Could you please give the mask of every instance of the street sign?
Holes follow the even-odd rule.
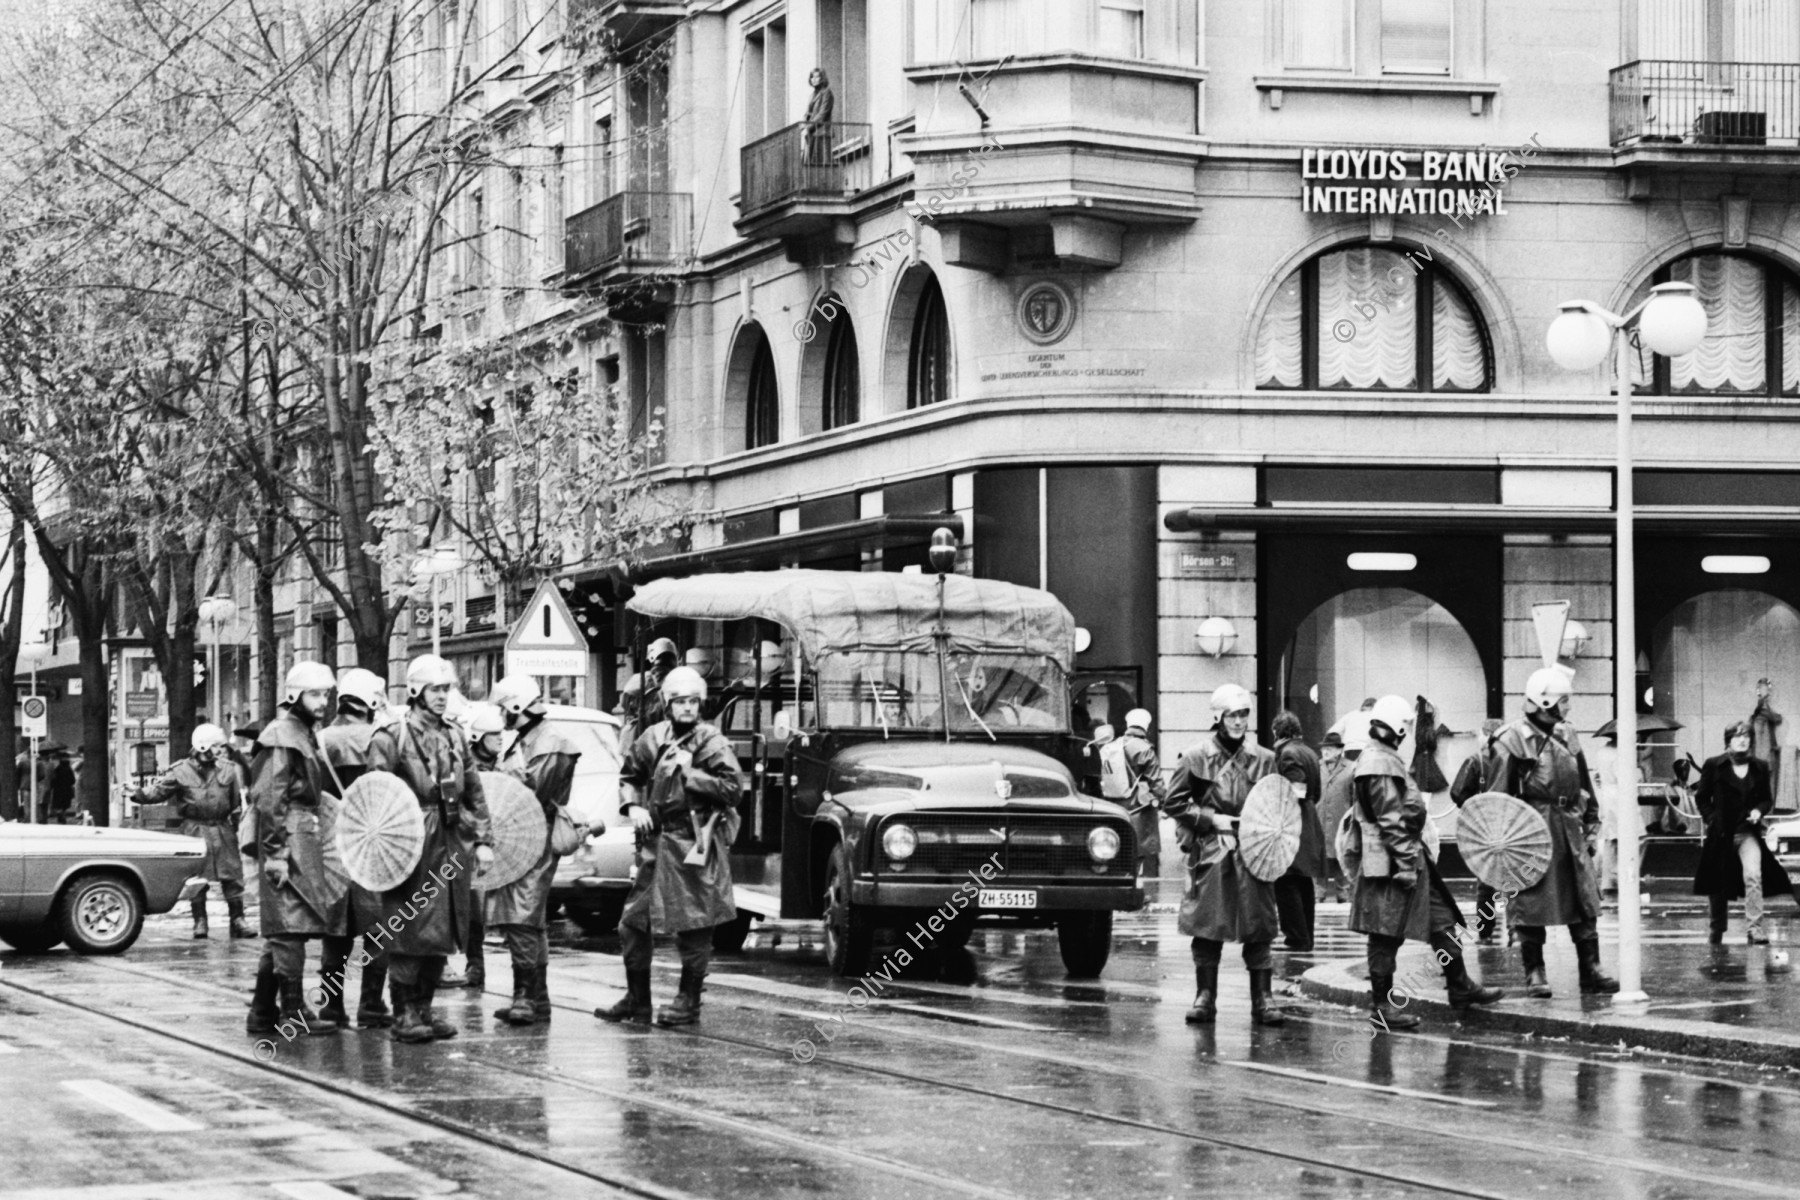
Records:
[[[586,638],[580,633],[564,600],[553,583],[546,581],[540,585],[514,626],[506,644],[506,670],[508,674],[587,676],[590,651]]]
[[[29,739],[44,739],[47,735],[47,703],[41,696],[27,696],[20,702],[20,725],[22,735]]]
[[[159,708],[157,691],[142,691],[140,692],[127,692],[125,697],[126,717],[132,719],[142,719],[156,716]]]

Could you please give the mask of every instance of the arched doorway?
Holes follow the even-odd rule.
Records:
[[[1753,589],[1716,589],[1683,600],[1656,624],[1649,642],[1651,710],[1683,725],[1670,736],[1677,754],[1690,753],[1699,761],[1722,752],[1724,730],[1733,723],[1750,717],[1757,704],[1757,681],[1766,677],[1773,683],[1772,708],[1789,715],[1800,701],[1800,611],[1778,597]],[[1799,796],[1795,754],[1796,722],[1790,719],[1778,727],[1781,761],[1776,780],[1776,801],[1780,808],[1795,808]]]

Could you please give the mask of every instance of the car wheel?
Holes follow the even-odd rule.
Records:
[[[119,875],[85,875],[70,884],[59,899],[53,919],[63,938],[76,953],[90,955],[117,954],[128,948],[139,937],[144,919],[143,905],[133,884]]]
[[[752,924],[752,915],[741,910],[734,919],[715,926],[713,930],[713,948],[716,953],[727,954],[741,954]]]
[[[1072,978],[1090,978],[1099,976],[1110,955],[1112,928],[1112,912],[1108,910],[1086,910],[1064,914],[1057,922],[1059,947],[1066,969]]]
[[[23,926],[14,925],[0,926],[0,940],[22,953],[43,953],[53,948],[63,940],[61,935],[51,923]]]
[[[828,866],[823,898],[825,951],[829,966],[835,975],[846,977],[862,975],[868,969],[873,945],[874,922],[866,909],[852,904],[850,898],[850,871],[847,849],[841,843],[833,851]]]

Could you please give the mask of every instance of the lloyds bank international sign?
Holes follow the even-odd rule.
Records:
[[[1504,187],[1524,166],[1519,152],[1504,150],[1386,149],[1367,148],[1304,148],[1301,161],[1303,211],[1321,213],[1459,216],[1506,215]]]

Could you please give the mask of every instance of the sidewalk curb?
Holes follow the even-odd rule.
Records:
[[[1409,994],[1405,1008],[1433,1020],[1455,1022],[1476,1031],[1518,1034],[1662,1054],[1731,1061],[1748,1066],[1800,1070],[1800,1037],[1767,1030],[1734,1031],[1718,1024],[1618,1011],[1604,1005],[1581,1017],[1526,1006],[1542,1004],[1510,994],[1497,1005],[1456,1010],[1445,999]],[[1360,975],[1361,960],[1351,959],[1322,964],[1306,971],[1298,980],[1298,992],[1307,998],[1367,1010],[1371,993],[1365,976]]]

